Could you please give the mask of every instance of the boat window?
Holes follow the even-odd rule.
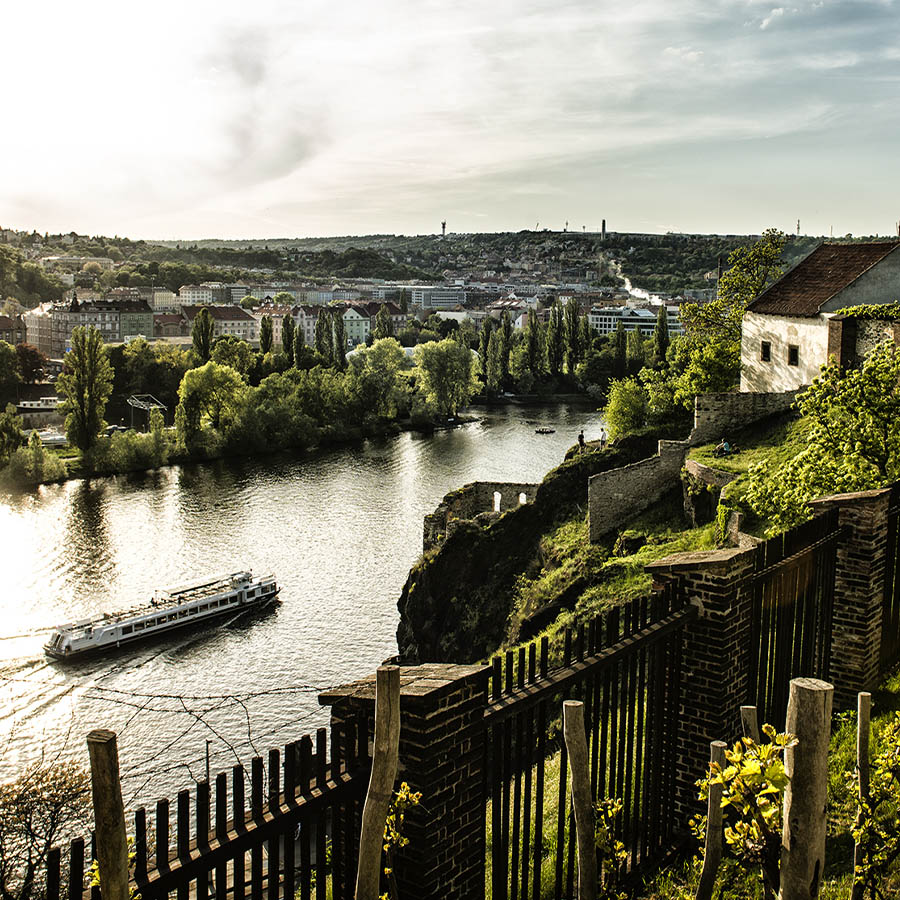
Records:
[[[201,612],[205,611],[209,609],[209,605],[207,604],[203,604],[198,607],[199,612]]]
[[[132,626],[130,625],[126,625],[122,627],[122,634],[124,635],[132,633]]]
[[[256,589],[252,589],[252,590],[247,591],[247,597],[250,598],[254,597],[256,594]]]
[[[177,613],[173,612],[173,613],[168,614],[168,621],[172,621],[177,619]]]
[[[183,618],[187,616],[189,612],[185,609],[183,609],[178,611],[178,618]]]
[[[134,631],[139,631],[144,629],[145,623],[143,622],[136,622],[134,626]]]

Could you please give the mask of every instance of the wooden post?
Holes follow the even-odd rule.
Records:
[[[818,895],[823,876],[825,857],[827,784],[827,760],[834,689],[829,683],[814,678],[796,678],[791,681],[786,723],[786,731],[797,736],[798,743],[785,751],[785,771],[790,780],[784,798],[779,900],[814,900]]]
[[[723,794],[723,785],[719,783],[709,784],[707,819],[703,867],[694,900],[711,900],[717,872],[720,865],[723,851],[723,816],[721,802]],[[722,741],[713,741],[710,745],[710,775],[712,771],[712,765],[717,764],[723,770],[726,762],[725,752],[727,745]]]
[[[752,739],[757,746],[761,741],[761,737],[758,722],[757,706],[745,705],[740,708],[743,736]]]
[[[398,768],[400,728],[400,670],[398,666],[383,666],[377,669],[376,679],[374,747],[371,775],[363,811],[360,838],[359,860],[355,894],[356,900],[378,900],[385,825]]]
[[[579,701],[563,701],[563,728],[571,774],[573,803],[576,827],[578,854],[578,900],[595,900],[597,893],[597,854],[595,836],[594,813],[584,715],[584,704]]]
[[[116,734],[110,730],[93,730],[86,736],[90,760],[93,809],[94,813],[97,857],[99,868],[100,890],[103,900],[129,900],[128,850],[126,837],[125,820],[120,784]]]
[[[870,781],[869,760],[870,726],[871,692],[859,692],[858,697],[857,760],[857,769],[859,781],[858,790],[860,801],[868,798]],[[850,894],[851,900],[863,900],[863,885],[856,882],[854,877]],[[864,861],[861,846],[856,842],[854,849],[854,875],[857,868],[861,867]],[[857,825],[860,824],[862,814],[861,809],[857,816]]]

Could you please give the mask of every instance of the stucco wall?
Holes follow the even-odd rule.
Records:
[[[900,302],[900,248],[897,248],[828,301],[822,308],[822,312],[835,312],[845,307],[866,304],[883,304]]]
[[[694,426],[689,437],[689,442],[692,446],[715,441],[741,427],[789,410],[797,396],[795,391],[777,393],[749,392],[714,393],[698,395],[695,400]]]
[[[813,318],[778,316],[747,312],[743,318],[741,359],[742,363],[741,392],[778,392],[793,391],[811,383],[827,360],[828,339],[827,316]],[[799,349],[799,365],[788,366],[788,347],[795,344]],[[769,362],[761,361],[761,344],[764,340],[771,343],[771,357]]]

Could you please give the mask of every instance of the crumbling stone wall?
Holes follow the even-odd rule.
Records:
[[[677,483],[689,445],[687,441],[660,440],[658,444],[658,454],[623,467],[596,474],[589,479],[589,533],[591,542],[596,542],[631,518],[649,508]]]
[[[423,532],[423,551],[439,546],[458,527],[460,522],[478,518],[481,524],[487,524],[495,518],[491,514],[517,508],[521,503],[521,495],[525,495],[525,503],[533,502],[539,485],[531,483],[494,482],[472,482],[446,495],[433,513],[425,516]],[[496,493],[500,493],[500,509],[495,511],[494,502]]]
[[[688,440],[692,446],[717,441],[722,437],[737,429],[780,413],[790,410],[799,391],[789,391],[782,393],[748,392],[716,393],[698,395],[695,401],[694,427]]]

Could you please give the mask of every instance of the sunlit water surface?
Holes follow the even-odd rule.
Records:
[[[430,436],[408,434],[302,457],[288,456],[167,468],[153,473],[45,486],[34,494],[0,497],[0,556],[5,584],[0,599],[0,781],[37,756],[69,755],[86,763],[84,737],[91,728],[108,727],[118,731],[125,800],[131,806],[173,793],[204,773],[207,740],[213,772],[296,738],[328,719],[316,698],[317,690],[362,677],[396,651],[397,601],[409,569],[421,551],[422,520],[447,492],[471,480],[538,480],[561,459],[583,426],[588,437],[599,435],[601,419],[592,409],[557,406],[473,410],[480,421]],[[156,588],[245,567],[276,573],[283,602],[270,611],[197,633],[179,634],[75,665],[51,662],[41,653],[48,626],[145,602]],[[535,435],[537,425],[556,427],[555,435]]]

